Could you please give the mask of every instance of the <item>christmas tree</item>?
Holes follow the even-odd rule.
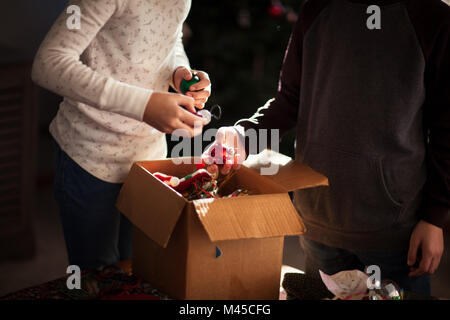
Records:
[[[194,0],[192,4],[191,12],[186,22],[188,28],[185,28],[185,48],[190,60],[192,68],[203,70],[209,73],[212,83],[212,94],[207,105],[219,104],[222,108],[223,114],[221,121],[211,124],[215,127],[232,124],[239,119],[251,116],[256,109],[276,94],[279,75],[288,41],[296,20],[299,9],[303,1],[295,0],[240,0],[218,1]],[[294,139],[290,136],[283,140],[281,151],[292,155]]]

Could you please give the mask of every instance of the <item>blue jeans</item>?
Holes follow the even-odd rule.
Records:
[[[115,203],[122,184],[108,183],[95,177],[83,169],[76,163],[55,143],[55,159],[56,171],[54,187],[55,197],[59,207],[61,220],[70,265],[78,265],[81,269],[94,268],[113,264],[118,261],[131,258],[131,246],[132,223],[116,209]]]
[[[407,252],[352,252],[342,249],[327,246],[321,243],[300,237],[300,242],[305,254],[305,273],[314,277],[319,277],[318,269],[329,275],[337,273],[341,271],[358,269],[364,271],[365,267],[371,265],[376,265],[380,267],[381,273],[381,280],[387,279],[392,280],[400,286],[404,290],[428,296],[431,294],[430,281],[430,276],[428,275],[413,277],[408,277],[409,269],[407,262]]]

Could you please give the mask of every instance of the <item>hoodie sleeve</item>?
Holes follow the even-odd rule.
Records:
[[[427,146],[426,155],[427,177],[424,188],[422,205],[420,214],[422,219],[439,227],[443,227],[450,211],[450,6],[439,0],[431,0],[427,1],[411,1],[407,3],[407,8],[418,39],[421,45],[426,62],[425,77],[426,95],[423,110]]]
[[[278,88],[275,98],[270,100],[256,111],[253,116],[247,119],[240,119],[234,126],[242,126],[244,130],[253,129],[278,129],[280,137],[296,127],[298,113],[300,92],[301,88],[303,39],[307,31],[319,15],[322,10],[329,4],[330,0],[316,0],[314,1],[307,1],[300,9],[299,17],[290,38],[284,59],[279,79]],[[249,145],[245,142],[247,154],[249,154]],[[257,145],[260,145],[258,140]]]
[[[440,227],[443,226],[450,210],[450,20],[441,28],[429,65],[431,74],[428,85],[426,120],[428,132],[427,164],[428,174],[425,187],[424,210],[424,220]]]

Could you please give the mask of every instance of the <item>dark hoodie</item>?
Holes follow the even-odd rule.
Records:
[[[280,129],[281,135],[296,127],[296,159],[327,175],[331,186],[298,191],[294,195],[294,202],[307,227],[306,237],[328,245],[356,251],[407,250],[411,231],[420,219],[442,227],[450,207],[450,7],[439,0],[382,1],[310,0],[302,8],[287,50],[275,99],[250,118],[237,122],[247,129]],[[369,30],[366,25],[368,5],[377,4],[381,9],[381,29]]]

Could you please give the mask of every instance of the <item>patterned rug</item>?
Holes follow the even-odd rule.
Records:
[[[159,292],[148,283],[136,276],[128,274],[117,266],[111,266],[102,269],[88,270],[82,272],[81,281],[81,289],[68,289],[66,283],[68,277],[65,277],[36,286],[25,289],[19,291],[0,298],[0,300],[32,300],[51,299],[74,300],[151,300],[168,300],[167,296]]]
[[[131,265],[131,261],[123,261],[116,265],[103,268],[83,271],[81,275],[81,289],[68,289],[66,282],[68,277],[65,277],[36,286],[25,289],[19,291],[0,298],[0,300],[37,300],[48,299],[71,300],[171,300],[168,296],[160,292],[139,277],[132,275]],[[319,300],[332,298],[333,295],[328,291],[320,279],[314,279],[299,273],[292,273],[286,272],[283,277],[282,286],[286,292],[288,300]],[[415,293],[405,292],[405,300],[433,300],[437,298],[413,294]]]

